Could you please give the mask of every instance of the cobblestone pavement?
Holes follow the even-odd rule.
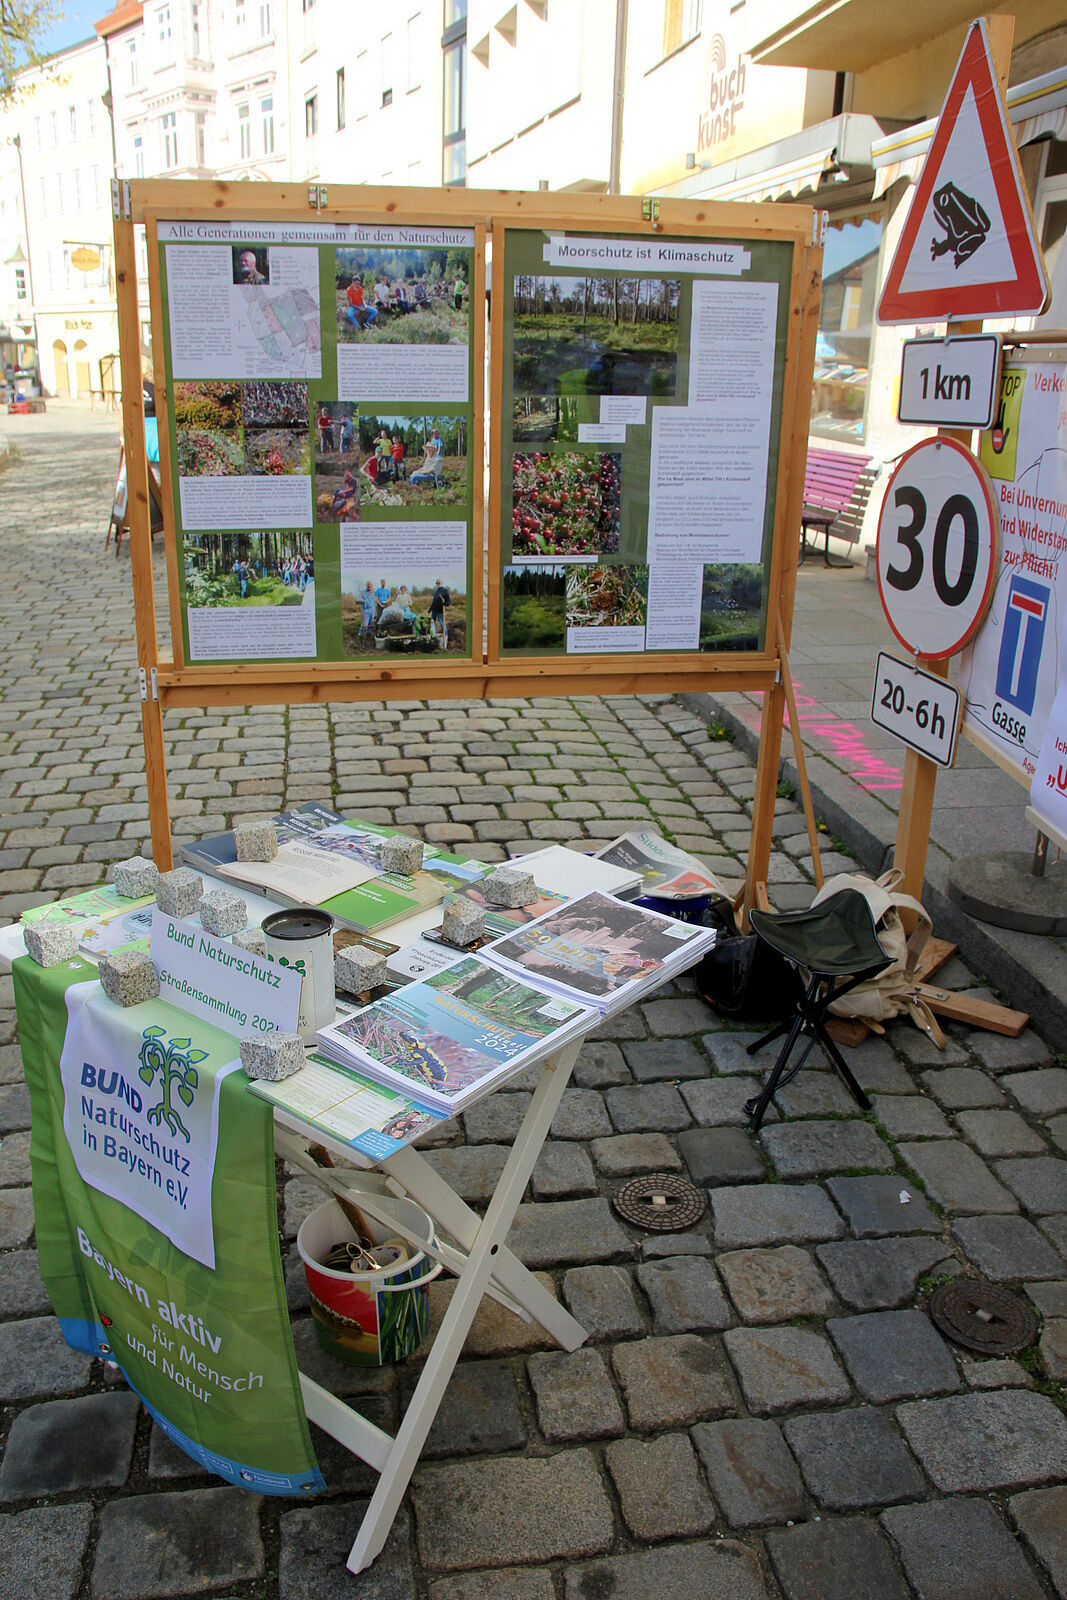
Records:
[[[943,1055],[906,1025],[850,1054],[876,1109],[860,1116],[832,1073],[815,1065],[782,1091],[759,1139],[743,1130],[742,1102],[758,1087],[746,1033],[724,1029],[684,982],[609,1023],[583,1052],[513,1233],[513,1245],[590,1330],[586,1347],[567,1355],[490,1303],[477,1321],[384,1555],[357,1579],[342,1564],[373,1475],[317,1433],[329,1493],[300,1506],[216,1486],[170,1446],[107,1371],[62,1346],[37,1273],[30,1194],[28,1114],[8,978],[0,982],[0,1595],[102,1600],[166,1596],[405,1600],[899,1600],[1028,1600],[1067,1593],[1067,1073],[1031,1030],[1016,1040],[955,1030]],[[649,819],[738,878],[753,769],[684,705],[661,697],[213,712],[167,718],[175,831],[190,835],[313,796],[494,860],[543,839],[582,843]],[[115,425],[67,407],[25,422],[20,460],[0,477],[0,607],[7,649],[0,773],[0,915],[94,881],[147,838],[127,561],[102,552]],[[1040,1343],[1019,1361],[966,1359],[940,1339],[923,1311],[929,1287],[945,1274],[976,1270],[1023,1290],[1044,1319]],[[430,1159],[472,1204],[488,1198],[531,1088],[517,1082],[454,1123]],[[616,1220],[608,1199],[623,1178],[649,1169],[686,1173],[710,1195],[707,1214],[689,1234],[651,1239]],[[306,1372],[324,1377],[291,1240],[317,1195],[280,1175],[280,1202],[297,1349]],[[380,1426],[394,1426],[416,1363],[380,1372],[330,1366],[329,1376]],[[781,906],[808,898],[800,817],[781,803],[771,891]],[[983,985],[957,958],[942,977],[957,988]],[[433,1284],[437,1320],[450,1291]]]

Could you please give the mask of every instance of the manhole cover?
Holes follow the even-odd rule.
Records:
[[[635,1178],[623,1186],[614,1196],[613,1206],[623,1219],[646,1230],[664,1232],[680,1231],[692,1226],[702,1215],[706,1207],[706,1195],[686,1180],[668,1173],[656,1173]]]
[[[937,1328],[956,1344],[982,1354],[1010,1355],[1019,1352],[1034,1342],[1038,1329],[1036,1316],[1022,1300],[1005,1290],[987,1282],[960,1278],[941,1286],[933,1294],[929,1303],[929,1313]]]

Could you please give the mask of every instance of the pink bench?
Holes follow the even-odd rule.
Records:
[[[866,504],[879,470],[872,465],[871,458],[833,450],[809,448],[806,466],[802,515],[801,562],[807,553],[807,534],[810,529],[824,534],[824,560],[827,565],[849,565],[830,561],[829,535],[856,544],[860,540]]]

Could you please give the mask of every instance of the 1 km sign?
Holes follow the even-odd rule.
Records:
[[[938,339],[923,338],[907,341],[903,347],[898,418],[899,422],[948,427],[988,428],[992,421],[1000,354],[1000,338],[996,333]]]
[[[929,439],[903,455],[886,489],[878,524],[877,573],[883,609],[894,634],[910,653],[941,660],[960,650],[977,629],[988,605],[998,565],[999,515],[986,472],[968,451],[950,439]]]

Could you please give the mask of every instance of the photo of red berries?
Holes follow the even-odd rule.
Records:
[[[619,541],[621,455],[616,452],[568,453],[538,453],[513,455],[512,559],[538,559],[547,555],[584,556],[616,553]]]

